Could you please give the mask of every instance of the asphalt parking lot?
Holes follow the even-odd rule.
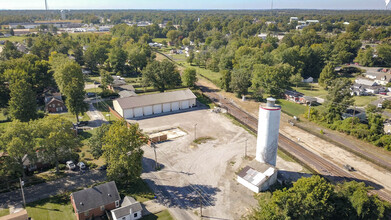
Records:
[[[185,209],[192,213],[199,213],[200,198],[203,202],[203,216],[212,218],[225,219],[237,219],[246,214],[257,203],[252,192],[236,182],[236,172],[246,164],[249,160],[244,158],[246,141],[247,139],[247,155],[255,158],[256,137],[250,134],[242,128],[233,124],[231,120],[221,114],[211,112],[211,110],[203,109],[141,120],[136,121],[145,132],[164,130],[171,128],[179,128],[187,133],[185,136],[170,140],[156,145],[157,160],[163,169],[156,172],[149,169],[143,174],[143,178],[153,182],[157,187],[166,192],[159,196],[169,198],[160,198],[164,205],[173,208]],[[284,177],[289,178],[302,175],[303,168],[296,163],[284,160],[278,156],[277,165]],[[155,163],[155,155],[152,147],[144,146],[144,166],[153,167]],[[193,144],[195,134],[197,138],[204,137],[212,138],[203,144]]]

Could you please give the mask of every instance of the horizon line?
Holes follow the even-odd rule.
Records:
[[[390,11],[391,13],[391,10],[387,8],[383,9],[378,8],[368,9],[338,9],[326,8],[322,9],[318,8],[280,8],[268,9],[264,9],[258,8],[260,9],[240,8],[228,8],[224,9],[220,8],[200,9],[168,9],[170,8],[165,9],[143,8],[134,9],[128,8],[129,9],[119,8],[90,8],[92,9],[78,8],[73,9],[65,8],[56,8],[52,9],[47,9],[49,10],[43,9],[0,9],[0,11],[46,11],[67,10],[98,10],[96,11],[103,10],[143,10],[164,11],[171,11],[175,10],[184,11],[209,11],[214,10],[225,11],[223,10],[230,11],[265,11],[286,10],[318,10],[339,11],[375,11]]]

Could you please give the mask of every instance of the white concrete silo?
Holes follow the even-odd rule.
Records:
[[[281,110],[280,106],[275,105],[275,98],[268,98],[266,106],[260,106],[259,110],[258,131],[257,141],[256,156],[256,160],[262,163],[266,163],[271,165],[276,166],[277,153],[278,143],[279,130]]]

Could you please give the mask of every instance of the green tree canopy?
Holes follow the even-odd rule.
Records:
[[[324,68],[320,74],[319,81],[318,79],[319,85],[320,85],[325,88],[326,88],[330,87],[333,82],[334,79],[336,78],[335,65],[331,63],[328,63]]]
[[[189,87],[194,87],[197,80],[196,71],[196,69],[192,68],[186,68],[182,75],[182,81],[184,86]]]
[[[14,81],[10,85],[10,100],[8,104],[9,106],[9,114],[13,120],[19,120],[23,122],[27,122],[33,119],[37,118],[37,114],[36,93],[32,89],[31,84],[26,81],[26,80],[22,78]]]
[[[143,72],[143,81],[147,84],[151,85],[155,88],[162,92],[169,88],[174,88],[175,86],[179,86],[181,83],[181,78],[179,72],[176,68],[175,64],[167,60],[163,60],[162,62],[156,61],[149,63]]]

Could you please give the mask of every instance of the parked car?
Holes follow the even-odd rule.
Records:
[[[96,93],[90,92],[88,92],[87,95],[87,97],[92,98],[90,97],[95,97],[96,95]]]
[[[107,166],[105,165],[103,165],[99,167],[98,170],[103,171],[107,169]]]
[[[354,167],[351,166],[347,164],[345,164],[344,167],[346,170],[351,171],[355,171]]]
[[[99,82],[95,81],[94,82],[95,85],[101,84]]]
[[[84,163],[82,162],[80,162],[76,165],[81,169],[85,169],[86,167]]]
[[[75,169],[76,167],[74,163],[72,162],[74,161],[67,161],[66,164],[67,168],[71,170]]]
[[[81,127],[83,126],[87,126],[88,125],[88,121],[79,121],[77,125]]]

